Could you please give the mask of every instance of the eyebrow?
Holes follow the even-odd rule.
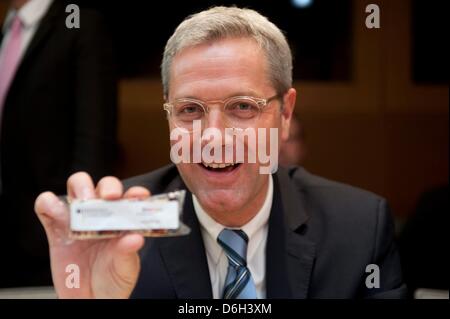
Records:
[[[213,99],[216,100],[224,100],[232,97],[241,96],[245,96],[260,97],[260,94],[259,94],[252,90],[247,90],[249,91],[239,91],[225,97],[226,98],[220,99]],[[194,95],[188,95],[190,96],[176,97],[175,96],[174,100],[183,99],[187,99],[185,98],[199,100],[206,101]]]

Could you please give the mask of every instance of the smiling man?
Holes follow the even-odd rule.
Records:
[[[184,221],[192,230],[186,237],[150,239],[146,241],[139,235],[131,234],[118,239],[95,241],[67,241],[68,216],[62,204],[54,194],[48,192],[40,195],[36,201],[36,211],[46,230],[50,246],[53,280],[59,297],[210,298],[399,298],[405,294],[397,252],[393,239],[393,227],[385,200],[371,193],[312,175],[302,168],[280,169],[272,174],[260,174],[261,161],[237,161],[235,156],[225,160],[230,145],[224,140],[213,139],[223,150],[221,162],[208,163],[202,158],[196,162],[181,162],[123,182],[113,177],[105,177],[95,187],[89,175],[80,172],[68,179],[68,195],[74,198],[141,198],[178,189],[188,189],[183,211]],[[216,7],[191,16],[181,23],[166,45],[162,65],[162,76],[168,123],[171,130],[179,129],[190,137],[197,132],[213,128],[219,131],[253,129],[259,137],[259,129],[276,129],[278,142],[288,139],[290,122],[296,99],[296,92],[292,87],[292,57],[286,39],[277,27],[255,11],[236,8]],[[70,289],[65,286],[67,264],[77,264],[80,268],[80,289]],[[244,153],[259,152],[260,146],[251,146],[247,137],[244,141]],[[212,140],[202,135],[200,148],[205,148]],[[195,139],[188,138],[195,153]],[[266,144],[274,142],[267,133]],[[188,154],[191,160],[195,154]]]

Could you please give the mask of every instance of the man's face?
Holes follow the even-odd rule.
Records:
[[[183,98],[192,98],[204,101],[222,100],[235,96],[249,96],[261,98],[272,97],[277,93],[269,80],[265,55],[253,40],[246,38],[231,38],[191,47],[183,50],[175,56],[171,68],[168,102]],[[233,215],[245,213],[259,208],[265,198],[268,180],[268,175],[260,174],[259,168],[261,164],[257,163],[242,163],[223,169],[213,169],[205,167],[202,163],[181,163],[177,165],[179,171],[188,188],[196,195],[203,208],[216,220],[228,216],[227,220],[233,220]],[[261,113],[255,122],[254,128],[278,128],[279,139],[287,139],[289,130],[289,123],[293,106],[295,102],[295,90],[291,89],[281,99],[270,102]],[[227,126],[222,110],[223,104],[209,104],[210,112],[206,115],[208,127],[214,127],[222,131],[224,137],[224,130]],[[280,108],[283,99],[285,105],[283,113]],[[225,144],[222,140],[223,154],[225,153]],[[174,128],[173,123],[169,121],[170,129]],[[222,163],[225,163],[225,155],[223,155]],[[269,129],[266,134],[269,141]],[[247,144],[243,150],[248,151]]]

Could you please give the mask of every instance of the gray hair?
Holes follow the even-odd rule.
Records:
[[[177,28],[168,41],[165,48],[161,68],[164,96],[168,98],[170,75],[170,69],[173,58],[182,50],[186,48],[216,40],[235,37],[247,37],[255,40],[265,54],[268,62],[269,79],[276,90],[279,94],[286,92],[292,85],[292,57],[290,49],[286,39],[281,30],[265,17],[253,10],[234,7],[227,7],[217,6],[190,16],[185,19]]]

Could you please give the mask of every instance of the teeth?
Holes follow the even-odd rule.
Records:
[[[205,167],[218,168],[224,168],[226,167],[235,165],[235,163],[202,163]]]

